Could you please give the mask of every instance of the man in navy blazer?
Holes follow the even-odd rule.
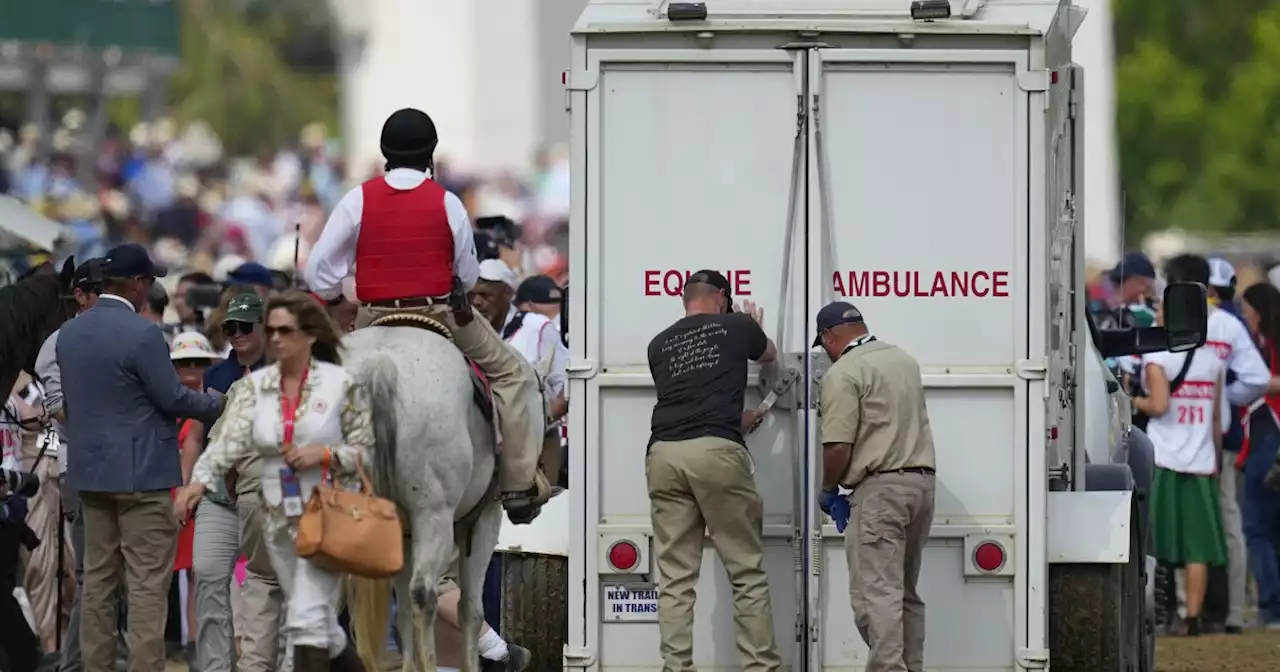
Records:
[[[130,672],[161,672],[165,668],[164,633],[168,604],[167,598],[177,543],[178,523],[173,514],[169,490],[182,484],[177,419],[192,417],[211,426],[223,408],[221,395],[196,393],[181,385],[162,333],[154,324],[138,314],[157,278],[166,274],[140,245],[128,244],[111,249],[102,261],[103,286],[97,305],[63,325],[56,347],[68,433],[67,475],[70,486],[80,492],[85,527],[84,564],[80,642],[84,672],[113,672],[115,663],[116,590],[126,587]]]

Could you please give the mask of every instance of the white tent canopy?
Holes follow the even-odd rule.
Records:
[[[43,250],[53,252],[63,233],[62,225],[45,217],[15,198],[0,195],[0,231],[7,232]]]

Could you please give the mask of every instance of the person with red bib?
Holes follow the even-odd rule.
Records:
[[[499,489],[508,517],[517,525],[532,522],[550,495],[550,484],[537,468],[544,423],[541,397],[533,368],[505,344],[486,319],[477,319],[465,296],[475,286],[479,273],[472,226],[463,202],[432,178],[438,137],[433,121],[422,111],[406,107],[392,114],[384,124],[380,142],[387,172],[349,191],[333,210],[302,271],[307,287],[327,301],[341,294],[343,280],[354,270],[356,296],[373,318],[398,313],[420,314],[448,326],[458,347],[487,375],[495,398],[503,442]]]

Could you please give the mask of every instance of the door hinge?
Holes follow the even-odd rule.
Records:
[[[1020,360],[1016,366],[1016,373],[1019,378],[1026,380],[1043,380],[1047,378],[1048,366],[1047,359],[1042,358],[1031,360]]]
[[[1024,669],[1047,669],[1049,665],[1049,649],[1022,649],[1017,652],[1018,665]]]
[[[565,76],[565,87],[567,91],[591,91],[599,84],[599,74],[598,70],[584,70],[568,70]]]
[[[1051,78],[1051,72],[1047,69],[1040,69],[1038,70],[1028,70],[1023,72],[1019,72],[1017,76],[1017,82],[1020,89],[1025,92],[1043,92],[1049,89]]]
[[[593,651],[587,648],[571,648],[566,644],[563,649],[563,659],[562,664],[564,668],[580,668],[584,669],[595,664],[595,657]]]
[[[566,366],[566,374],[569,379],[589,379],[594,377],[597,372],[596,361],[589,359],[571,359]]]

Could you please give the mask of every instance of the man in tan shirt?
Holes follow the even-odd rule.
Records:
[[[849,528],[845,534],[851,600],[857,626],[870,651],[866,672],[923,672],[925,609],[917,590],[922,557],[934,515],[935,457],[919,364],[908,353],[871,335],[860,312],[848,302],[833,302],[818,312],[815,347],[821,345],[834,362],[821,381],[819,410],[823,448],[824,502],[837,497],[838,487],[854,490],[847,498],[850,507]]]

